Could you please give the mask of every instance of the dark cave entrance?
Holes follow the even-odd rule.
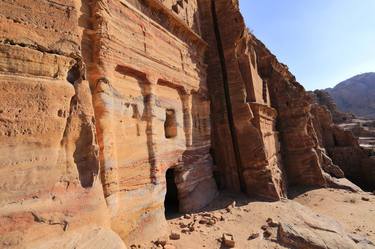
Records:
[[[178,191],[177,186],[175,182],[175,168],[171,168],[167,170],[166,175],[166,189],[167,189],[164,203],[165,211],[165,215],[167,219],[169,218],[173,218],[179,212],[179,208]]]

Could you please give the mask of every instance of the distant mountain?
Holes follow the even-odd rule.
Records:
[[[324,89],[329,93],[335,101],[337,105],[340,110],[346,112],[350,112],[354,114],[359,117],[371,118],[375,118],[375,73],[371,72],[358,75],[351,78],[340,83],[333,88]]]

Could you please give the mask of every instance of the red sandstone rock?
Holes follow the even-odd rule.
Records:
[[[277,114],[276,110],[272,108],[267,83],[260,77],[257,62],[257,55],[252,44],[252,36],[245,29],[243,19],[239,12],[238,6],[233,5],[232,1],[200,1],[204,19],[202,31],[203,37],[209,43],[208,76],[208,83],[213,107],[214,151],[221,174],[222,185],[233,190],[242,190],[249,194],[272,199],[278,199],[285,196],[285,184],[277,132],[275,126]]]
[[[218,194],[214,174],[220,187],[278,201],[287,196],[287,184],[325,186],[329,178],[324,171],[334,176],[360,176],[373,183],[374,159],[364,157],[353,136],[332,125],[325,112],[315,105],[285,65],[278,62],[274,55],[246,29],[236,1],[223,0],[173,1],[144,0],[48,1],[4,0],[0,5],[0,247],[11,248],[38,247],[85,248],[125,248],[124,242],[131,244],[139,239],[150,240],[168,234],[164,203],[168,182],[176,186],[180,212],[193,212],[205,207]],[[209,216],[206,223],[213,225],[217,219]],[[188,225],[189,231],[195,231],[194,223]],[[360,160],[360,167],[353,166]],[[48,238],[39,236],[48,233]]]
[[[331,96],[325,91],[319,90],[315,90],[317,91],[312,92],[313,97],[318,104],[319,102],[319,104],[327,107],[332,116],[334,123],[340,123],[347,122],[356,117],[353,114],[347,113],[342,112],[338,110],[337,106]]]
[[[323,157],[327,163],[323,167],[325,171],[336,177],[341,177],[345,176],[358,185],[367,189],[373,189],[375,180],[375,162],[374,158],[371,158],[365,150],[360,147],[357,138],[354,137],[351,131],[347,131],[334,124],[332,118],[331,114],[324,106],[314,105],[312,111],[314,123],[314,128],[318,138],[320,147],[324,148]]]

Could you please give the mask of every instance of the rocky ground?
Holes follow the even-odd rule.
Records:
[[[375,241],[375,195],[368,193],[354,193],[344,190],[328,189],[307,190],[309,191],[294,190],[292,200],[284,200],[277,202],[262,202],[253,200],[241,195],[235,195],[227,193],[223,193],[208,207],[202,212],[194,214],[182,215],[169,220],[171,231],[169,238],[161,238],[157,241],[139,245],[133,245],[129,248],[166,248],[170,249],[177,248],[186,249],[209,248],[338,248],[375,248],[371,241]]]

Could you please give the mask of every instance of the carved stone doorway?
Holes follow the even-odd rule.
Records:
[[[166,175],[166,190],[167,188],[164,204],[165,210],[165,214],[167,219],[173,217],[179,213],[179,208],[178,191],[177,186],[175,182],[175,168],[171,168],[167,170]]]

